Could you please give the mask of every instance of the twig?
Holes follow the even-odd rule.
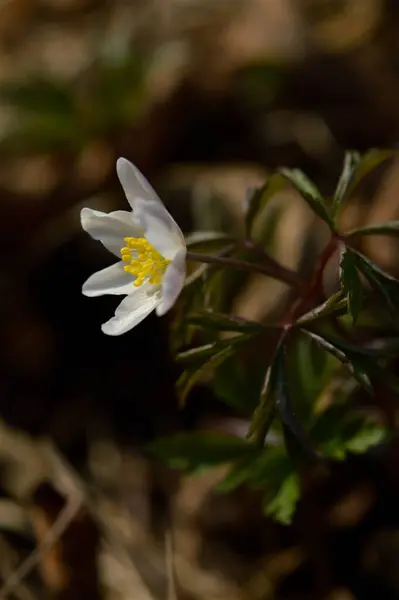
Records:
[[[66,530],[80,509],[82,502],[80,498],[73,498],[68,501],[55,520],[53,526],[44,537],[39,547],[28,556],[19,566],[8,579],[0,590],[0,600],[6,600],[10,593],[12,593],[15,589],[29,574],[35,567],[39,565],[44,555]]]
[[[177,582],[175,566],[174,552],[174,548],[173,531],[171,527],[167,527],[165,531],[165,559],[166,563],[167,585],[167,600],[178,600],[177,587]]]
[[[223,257],[212,255],[207,255],[188,251],[185,259],[189,261],[219,265],[222,267],[229,267],[254,272],[260,273],[284,282],[298,290],[304,290],[304,284],[296,273],[278,263],[266,265],[262,265],[248,262],[243,260],[227,257]]]
[[[312,308],[314,304],[322,294],[323,290],[323,278],[325,267],[337,249],[340,239],[337,235],[333,235],[320,256],[314,268],[312,276],[304,292],[297,301],[293,303],[282,320],[281,324],[285,329],[289,329],[295,322],[297,318]]]
[[[0,564],[0,573],[3,580],[6,580],[13,575],[15,568],[16,553],[6,540],[6,539],[0,536],[0,552],[2,556],[2,560]],[[35,597],[29,588],[21,581],[20,581],[13,591],[14,592],[14,596],[20,600],[35,600]]]

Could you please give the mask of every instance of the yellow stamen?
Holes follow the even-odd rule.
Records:
[[[120,250],[123,262],[127,263],[124,267],[125,271],[136,277],[134,284],[137,287],[141,286],[146,280],[153,284],[160,284],[167,267],[170,263],[170,260],[165,258],[144,238],[137,238],[127,237],[123,239],[126,245]]]

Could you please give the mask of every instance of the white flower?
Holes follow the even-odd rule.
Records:
[[[115,310],[115,316],[102,325],[102,331],[109,335],[120,335],[133,328],[155,309],[158,316],[165,314],[173,306],[183,287],[186,273],[186,246],[182,232],[153,189],[139,170],[124,158],[119,158],[116,165],[119,178],[132,211],[117,211],[107,214],[84,207],[81,212],[81,225],[95,240],[99,240],[107,249],[120,259],[117,263],[94,274],[83,284],[82,293],[87,296],[99,296],[104,294],[127,295]]]

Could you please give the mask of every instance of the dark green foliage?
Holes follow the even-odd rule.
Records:
[[[207,380],[217,397],[249,421],[247,439],[204,433],[183,434],[153,443],[152,450],[172,465],[193,472],[228,462],[230,470],[218,487],[221,492],[228,492],[243,484],[262,491],[264,512],[282,523],[290,523],[300,496],[303,470],[328,466],[329,461],[345,459],[348,453],[361,453],[389,440],[390,435],[374,395],[377,385],[399,392],[399,383],[390,370],[391,361],[399,354],[397,319],[398,315],[398,281],[353,246],[352,240],[362,235],[398,235],[399,224],[395,222],[356,229],[345,234],[338,233],[338,217],[359,183],[377,167],[392,157],[392,151],[372,151],[361,157],[352,151],[346,154],[342,173],[332,199],[327,199],[301,171],[283,169],[271,175],[266,184],[250,195],[246,219],[246,237],[263,248],[268,247],[268,238],[253,239],[255,221],[278,191],[291,184],[319,218],[330,227],[331,239],[320,260],[316,261],[312,276],[291,304],[282,320],[275,323],[257,323],[230,315],[231,296],[243,280],[234,276],[229,269],[206,265],[191,275],[180,300],[182,310],[177,318],[178,327],[174,329],[174,341],[184,339],[190,348],[176,355],[184,370],[176,386],[181,400],[186,401],[193,386],[200,380]],[[325,265],[334,253],[340,253],[340,265],[337,278],[340,288],[327,299],[323,298],[323,272]],[[203,252],[210,251],[210,244],[216,243],[223,256],[237,256],[237,250],[231,239],[212,233],[192,239]],[[275,225],[274,220],[272,225],[263,229],[272,238]],[[364,398],[366,408],[359,411],[357,399]],[[279,279],[278,264],[271,275]],[[241,258],[250,259],[250,254],[241,253]],[[375,308],[375,291],[380,305]]]

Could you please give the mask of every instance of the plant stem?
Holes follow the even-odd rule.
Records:
[[[292,302],[279,324],[282,330],[282,334],[277,338],[274,348],[274,357],[270,364],[272,364],[277,353],[285,337],[300,316],[313,307],[315,302],[323,295],[323,276],[326,265],[337,250],[341,239],[337,236],[333,234],[316,262],[311,279],[304,286],[301,281],[301,287],[297,288],[299,292],[299,297]],[[270,411],[270,398],[268,399],[266,394],[270,378],[271,366],[269,366],[266,376],[258,407],[253,414],[249,437],[250,441],[262,447],[263,447],[268,428],[270,425],[273,415]]]
[[[286,328],[290,328],[296,321],[298,317],[299,317],[310,309],[323,293],[323,276],[326,265],[337,250],[340,240],[337,236],[333,235],[321,254],[315,266],[311,280],[306,286],[305,293],[301,295],[297,302],[292,305],[285,316],[282,320],[282,325]]]
[[[298,275],[293,271],[284,267],[278,263],[271,263],[267,265],[262,265],[248,262],[243,260],[212,255],[208,255],[187,251],[186,260],[189,261],[205,263],[218,265],[222,267],[229,267],[249,271],[260,273],[279,280],[295,288],[300,292],[303,292],[304,288],[304,284]]]

